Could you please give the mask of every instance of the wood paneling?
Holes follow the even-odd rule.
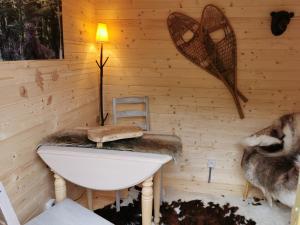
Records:
[[[111,112],[113,97],[146,95],[150,97],[150,109],[151,127],[153,131],[173,133],[180,136],[183,142],[183,156],[177,163],[167,166],[164,174],[166,186],[175,189],[202,193],[225,194],[223,193],[240,194],[244,181],[240,167],[241,151],[238,146],[240,139],[256,130],[264,127],[281,114],[300,110],[300,100],[299,73],[300,45],[299,20],[300,3],[296,0],[275,0],[262,2],[230,0],[219,1],[177,0],[83,0],[77,1],[63,0],[63,9],[65,60],[6,62],[0,62],[0,142],[0,179],[5,186],[21,221],[25,221],[42,210],[44,204],[53,194],[52,178],[48,170],[35,153],[36,144],[45,136],[59,129],[76,126],[89,125],[96,123],[97,107],[97,68],[94,61],[98,51],[94,41],[96,22],[106,22],[109,28],[110,42],[104,45],[104,53],[110,58],[105,69],[105,110]],[[171,11],[182,11],[198,19],[204,6],[209,3],[214,3],[223,9],[228,16],[236,33],[238,42],[238,80],[240,89],[250,98],[249,103],[243,105],[247,119],[240,120],[230,95],[221,83],[182,57],[175,48],[170,38],[166,25],[166,18]],[[270,29],[270,11],[283,9],[293,11],[295,15],[285,34],[279,37],[272,36]],[[207,184],[208,169],[206,165],[208,159],[215,159],[217,163],[213,173],[211,184]]]
[[[239,140],[251,133],[268,125],[274,118],[286,113],[300,110],[299,62],[300,56],[300,20],[298,14],[300,10],[300,3],[296,0],[277,0],[258,2],[247,0],[242,1],[234,0],[217,1],[181,0],[96,0],[96,20],[108,23],[110,42],[104,45],[105,54],[110,56],[105,72],[105,106],[108,112],[111,108],[112,97],[128,96],[141,96],[146,95],[150,97],[150,117],[152,130],[172,133],[179,135],[182,139],[184,148],[182,157],[175,165],[169,165],[164,174],[166,186],[182,190],[205,193],[221,194],[228,193],[241,195],[241,191],[244,181],[240,167],[240,163],[242,152],[238,145]],[[231,97],[223,84],[185,59],[175,48],[169,36],[166,24],[166,18],[171,11],[180,11],[199,19],[204,6],[210,3],[215,4],[223,9],[228,17],[236,33],[238,45],[238,86],[250,100],[248,104],[242,104],[247,118],[240,121]],[[286,33],[278,37],[272,35],[270,29],[270,12],[274,10],[285,10],[294,11],[296,16],[291,22]],[[207,159],[215,159],[217,163],[212,176],[212,184],[207,184],[208,171],[207,166]]]
[[[20,220],[24,222],[41,211],[46,201],[53,196],[53,187],[51,175],[48,169],[36,154],[36,145],[43,137],[60,129],[69,127],[90,125],[95,124],[96,120],[98,104],[98,94],[97,89],[98,78],[97,67],[94,61],[97,53],[97,47],[95,43],[95,8],[94,0],[80,0],[75,2],[71,0],[63,0],[63,13],[65,60],[28,61],[6,62],[0,62],[0,155],[0,180],[4,182],[6,189]]]

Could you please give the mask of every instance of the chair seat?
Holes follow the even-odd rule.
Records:
[[[53,207],[31,220],[24,225],[114,225],[111,223],[75,202],[69,199],[65,199],[65,200],[57,204]]]

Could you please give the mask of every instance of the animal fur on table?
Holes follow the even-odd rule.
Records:
[[[245,139],[243,143],[244,147],[244,153],[242,161],[242,166],[246,179],[253,185],[259,188],[263,193],[271,206],[273,200],[278,200],[282,203],[290,207],[294,205],[296,196],[296,192],[298,180],[300,164],[300,113],[294,113],[285,115],[276,120],[270,127],[264,129]]]
[[[182,145],[181,141],[179,137],[174,135],[156,134],[149,134],[145,133],[142,137],[125,139],[108,142],[103,143],[103,149],[116,150],[132,151],[139,152],[158,153],[167,154],[172,156],[176,159],[181,154],[182,150]],[[91,141],[88,139],[87,130],[83,129],[74,129],[72,130],[65,130],[61,131],[49,136],[42,141],[39,146],[43,145],[60,146],[73,147],[96,148],[96,143]]]

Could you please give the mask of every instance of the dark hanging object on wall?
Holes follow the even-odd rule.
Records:
[[[282,11],[278,11],[280,12],[271,12],[272,21],[271,24],[271,28],[273,35],[278,36],[284,33],[285,32],[290,21],[290,19],[294,17],[294,13],[292,12]]]
[[[244,118],[244,114],[240,102],[239,97],[243,102],[247,102],[249,100],[237,89],[237,55],[236,38],[233,29],[225,15],[224,15],[220,9],[213,5],[208,5],[204,8],[200,22],[184,14],[178,12],[174,12],[170,14],[167,20],[168,28],[172,39],[178,51],[186,57],[186,58],[223,82],[228,89],[233,98],[237,108],[240,118]]]

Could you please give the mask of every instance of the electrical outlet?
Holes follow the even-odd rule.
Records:
[[[210,159],[208,159],[207,164],[208,168],[215,168],[216,166],[216,160]]]

